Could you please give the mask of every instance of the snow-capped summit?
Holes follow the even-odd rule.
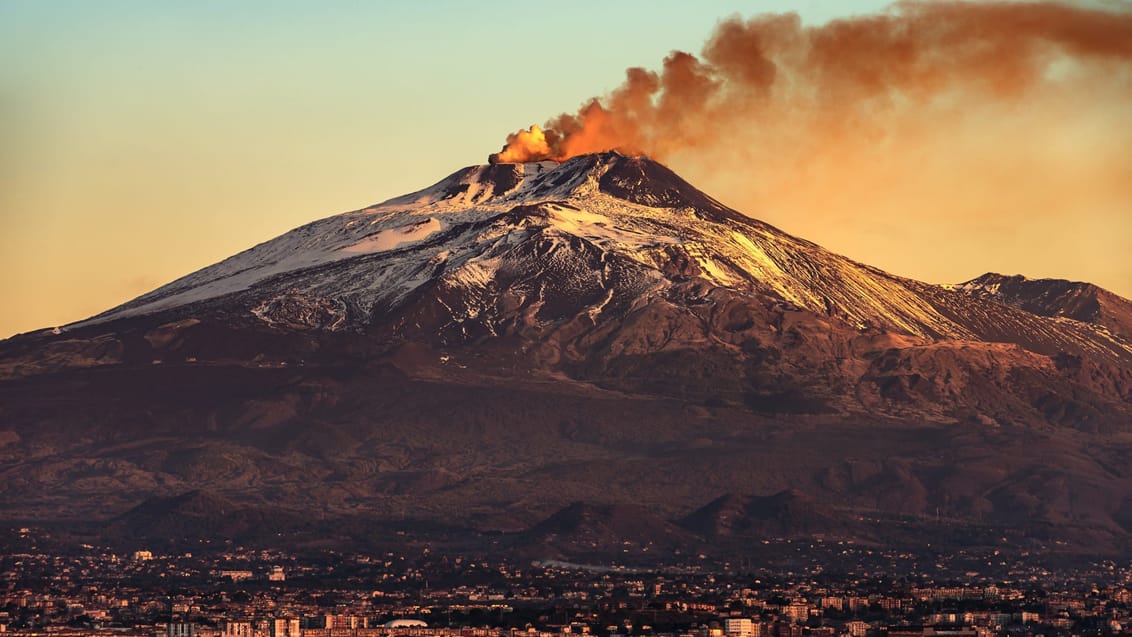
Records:
[[[725,207],[654,160],[611,152],[577,157],[562,163],[491,164],[467,167],[422,190],[366,208],[313,222],[171,283],[79,325],[168,312],[191,315],[220,304],[228,311],[240,308],[270,325],[339,330],[371,325],[413,311],[409,305],[433,302],[444,306],[427,310],[446,340],[506,332],[525,311],[545,330],[573,316],[620,318],[694,281],[705,291],[720,288],[825,317],[858,332],[887,331],[922,339],[1002,340],[1023,343],[1042,352],[1088,349],[1119,357],[1132,356],[1131,347],[1086,323],[1054,330],[1030,313],[975,302],[968,288],[950,290],[897,277],[836,254]]]

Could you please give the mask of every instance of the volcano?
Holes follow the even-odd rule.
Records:
[[[11,522],[107,521],[116,529],[139,504],[202,493],[254,520],[261,509],[308,529],[322,520],[412,520],[428,526],[508,533],[544,529],[566,506],[595,511],[646,511],[665,520],[683,520],[723,494],[749,504],[785,492],[820,513],[820,522],[792,530],[883,538],[886,519],[914,520],[923,536],[975,542],[1007,533],[1094,550],[1126,550],[1132,531],[1132,304],[1095,286],[990,274],[960,285],[935,285],[902,278],[841,256],[729,208],[650,159],[610,152],[555,162],[469,166],[423,190],[305,225],[82,322],[0,341],[0,506]],[[791,534],[790,521],[815,517],[783,514],[772,526],[776,537]]]

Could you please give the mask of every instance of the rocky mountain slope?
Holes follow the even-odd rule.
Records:
[[[720,513],[686,517],[725,493],[743,494],[722,509],[746,511],[749,532],[797,533],[830,530],[870,537],[896,515],[929,534],[962,527],[969,541],[1002,531],[1121,549],[1132,531],[1132,350],[1127,331],[1128,302],[1093,286],[1047,282],[1041,291],[992,274],[958,286],[937,286],[902,278],[843,257],[727,208],[649,159],[606,153],[553,163],[470,166],[419,192],[303,226],[83,322],[0,341],[0,510],[9,520],[113,519],[166,520],[134,508],[144,501],[203,492],[253,521],[259,508],[325,519],[427,520],[487,532],[523,532],[559,552],[610,540],[631,516],[618,507],[642,506],[660,519],[701,521],[643,535],[662,544],[729,533]],[[604,515],[615,521],[571,540],[561,534]],[[774,517],[761,499],[789,490],[792,504]],[[201,529],[226,529],[206,520],[193,523]]]
[[[1057,279],[1028,279],[1020,275],[1009,276],[993,273],[988,273],[960,285],[959,289],[969,294],[1019,308],[1034,314],[1047,317],[1061,317],[1102,326],[1126,341],[1132,339],[1132,302],[1090,283],[1074,282]]]

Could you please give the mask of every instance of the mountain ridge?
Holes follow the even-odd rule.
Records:
[[[796,493],[789,506],[755,499],[730,502],[751,527],[805,535],[831,529],[849,536],[884,537],[867,522],[846,523],[832,505],[864,520],[915,519],[932,533],[934,515],[977,529],[1046,529],[1067,541],[1119,548],[1128,541],[1127,512],[1132,506],[1132,344],[1098,318],[1087,321],[1004,297],[990,279],[951,289],[903,278],[844,257],[732,210],[647,158],[606,153],[557,162],[464,167],[431,186],[366,208],[314,221],[77,324],[0,341],[0,460],[0,508],[43,520],[125,513],[144,500],[199,492],[242,511],[270,499],[287,512],[317,511],[328,520],[358,515],[477,527],[484,520],[536,522],[557,510],[608,541],[633,505],[665,520],[681,519],[721,493]],[[589,540],[550,538],[545,526],[527,538],[567,555]],[[673,548],[684,536],[674,530],[652,540]],[[704,512],[703,530],[723,524]]]
[[[1132,340],[1132,302],[1094,284],[1053,278],[1030,279],[1022,275],[1010,276],[989,272],[957,286],[967,293],[1019,308],[1041,316],[1069,318],[1080,322],[1097,324],[1107,328],[1125,340]]]
[[[759,287],[805,310],[838,314],[863,330],[872,325],[928,338],[1000,340],[1002,333],[964,323],[971,313],[968,301],[934,289],[925,300],[925,286],[833,254],[813,244],[731,210],[680,179],[668,169],[649,160],[611,153],[578,157],[565,163],[493,164],[464,168],[428,188],[356,212],[330,217],[299,228],[131,301],[76,326],[242,293],[255,286],[276,288],[276,295],[249,309],[269,318],[279,297],[301,306],[315,325],[370,320],[374,312],[400,303],[415,290],[460,268],[460,260],[448,256],[456,250],[473,253],[464,259],[478,266],[492,257],[473,233],[498,230],[506,242],[513,239],[505,214],[521,208],[535,213],[518,223],[568,235],[597,246],[598,252],[619,254],[617,242],[654,260],[636,259],[647,267],[659,267],[706,279],[713,285]],[[1088,348],[1110,349],[1114,356],[1132,359],[1132,346],[1086,328],[1060,332],[1015,314],[1010,332],[1030,332],[1030,340],[1055,338],[1042,352]],[[605,216],[600,211],[612,191],[616,200],[643,207],[624,215]],[[314,278],[322,270],[325,279],[352,280],[381,277],[379,281],[347,288]],[[678,217],[681,210],[707,216],[700,225]],[[419,252],[419,258],[394,259],[392,253]],[[634,211],[647,221],[632,232]],[[464,279],[482,274],[473,268],[465,268]],[[712,233],[695,232],[710,222]],[[570,205],[580,197],[591,205]]]

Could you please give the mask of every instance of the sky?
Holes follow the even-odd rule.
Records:
[[[0,336],[78,321],[314,219],[358,208],[429,185],[463,166],[482,163],[516,130],[548,120],[618,88],[630,66],[656,70],[673,49],[698,53],[723,19],[794,11],[805,26],[883,11],[888,3],[859,0],[792,2],[577,0],[555,4],[512,1],[263,2],[126,0],[78,1],[0,0],[0,246]],[[925,118],[897,117],[875,144],[835,144],[794,156],[768,144],[757,152],[672,153],[662,159],[701,188],[743,211],[851,257],[902,275],[932,282],[961,282],[989,270],[1091,281],[1132,297],[1132,214],[1131,103],[1121,88],[1130,68],[1110,65],[1095,71],[1072,94],[1042,86],[1005,107],[983,100],[925,134]],[[791,130],[788,123],[761,121],[751,128]],[[1010,154],[997,151],[1012,139]]]

